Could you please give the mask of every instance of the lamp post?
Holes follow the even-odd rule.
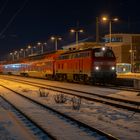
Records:
[[[19,58],[19,53],[20,52],[16,51],[15,50],[14,55],[16,55],[17,61]]]
[[[129,49],[130,54],[130,58],[131,68],[131,72],[135,72],[134,66],[135,62],[135,61],[136,48],[134,48],[133,44],[133,40],[131,36],[130,51]]]
[[[57,52],[58,46],[58,41],[62,40],[62,38],[60,37],[54,36],[56,37],[52,36],[51,39],[51,40],[55,41],[55,49]]]
[[[28,46],[25,50],[25,58],[27,56],[28,58],[29,54],[29,51]]]
[[[20,49],[21,54],[23,51],[23,58],[25,58],[25,50],[24,49]]]
[[[12,61],[14,61],[14,53],[10,53],[10,56],[12,56]]]
[[[109,21],[109,42],[111,43],[112,30],[112,22],[114,22],[118,21],[118,18],[112,18],[110,19],[106,17],[103,17],[102,20],[105,21]]]
[[[31,51],[31,56],[33,53],[33,49],[31,45],[28,45],[28,49],[32,50]]]
[[[42,54],[43,52],[43,46],[41,42],[38,42],[37,45],[39,48],[39,54],[41,52]],[[40,52],[40,47],[41,47],[41,51]]]
[[[99,19],[100,18],[96,17],[96,43],[99,43]]]
[[[47,43],[45,42],[44,42],[41,49],[42,53],[46,50]],[[44,48],[45,46],[45,50]]]
[[[41,54],[45,53],[44,52],[44,44],[46,47],[47,43],[45,42],[46,43],[42,43],[38,42],[37,44],[40,48],[41,46]]]
[[[71,29],[70,31],[71,33],[75,33],[76,41],[76,45],[78,48],[79,35],[79,33],[83,33],[84,32],[83,29]]]

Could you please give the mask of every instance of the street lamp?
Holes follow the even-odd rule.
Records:
[[[10,56],[12,56],[12,61],[14,61],[14,53],[10,53]]]
[[[16,51],[15,50],[14,55],[16,55],[18,61],[19,57],[19,53],[20,52]]]
[[[107,17],[102,17],[102,20],[105,21],[109,21],[109,39],[110,37],[109,41],[111,44],[111,38],[112,26],[112,22],[114,22],[118,21],[118,18],[111,18],[111,19]]]
[[[44,44],[46,47],[47,43],[45,42],[46,43],[42,43],[38,42],[37,44],[40,48],[41,46],[41,51],[42,55],[44,51]]]
[[[29,57],[27,56],[29,56],[29,51],[28,46],[25,50],[25,56]]]
[[[78,47],[79,34],[79,33],[83,33],[84,32],[83,29],[71,29],[70,31],[71,33],[75,33],[76,41],[76,46]]]
[[[47,44],[48,43],[44,42],[42,47],[42,51],[43,53],[46,49]],[[45,46],[45,50],[44,48]]]
[[[21,54],[23,51],[23,56],[25,59],[25,50],[24,49],[20,49]]]
[[[41,47],[41,53],[43,53],[43,46],[41,42],[38,42],[37,45],[39,47]],[[40,50],[39,48],[39,52],[40,54]]]
[[[33,49],[31,45],[28,45],[28,49],[32,50],[31,51],[31,56],[33,53]]]
[[[56,37],[52,36],[51,39],[51,40],[55,41],[55,49],[57,52],[58,41],[61,41],[62,39],[63,38],[59,37],[54,36]]]
[[[135,72],[134,67],[134,65],[135,61],[134,63],[135,60],[136,48],[134,48],[133,43],[132,37],[131,37],[130,50],[129,49],[130,54],[130,58],[131,68],[131,72]]]

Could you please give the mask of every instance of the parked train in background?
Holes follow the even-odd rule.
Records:
[[[27,58],[17,63],[7,64],[2,65],[1,68],[0,68],[3,74],[7,74],[18,75],[36,77],[49,79],[74,81],[91,82],[104,82],[111,81],[116,78],[116,59],[113,52],[110,48],[102,47],[96,47],[92,48],[89,48],[78,50],[60,51],[60,50],[50,53]]]

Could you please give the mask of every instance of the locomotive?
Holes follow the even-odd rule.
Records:
[[[116,60],[115,56],[113,52],[110,48],[102,47],[95,47],[93,48],[89,48],[76,50],[62,51],[59,50],[54,52],[38,56],[26,58],[26,59],[21,61],[17,63],[7,64],[2,65],[2,73],[7,74],[19,75],[26,76],[42,78],[58,80],[64,81],[64,80],[68,81],[85,82],[104,82],[111,81],[116,78]]]

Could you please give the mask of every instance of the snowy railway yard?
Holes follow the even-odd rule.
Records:
[[[110,134],[114,139],[117,138],[123,140],[138,140],[140,137],[140,115],[139,111],[131,111],[128,109],[124,109],[120,107],[117,107],[99,102],[77,97],[73,95],[64,94],[65,90],[63,89],[64,92],[43,88],[38,87],[34,84],[30,85],[24,81],[26,83],[19,83],[18,79],[29,81],[32,83],[35,82],[44,85],[44,84],[77,90],[82,90],[81,95],[85,96],[82,92],[96,93],[97,94],[127,100],[134,102],[137,102],[136,105],[132,104],[128,105],[130,106],[139,109],[140,96],[138,92],[119,90],[99,87],[93,86],[76,84],[44,80],[40,79],[24,78],[20,77],[12,77],[17,80],[16,82],[9,79],[13,76],[10,76],[8,81],[8,76],[0,76],[0,85],[3,85],[15,91],[36,101],[53,109],[65,114],[67,116],[69,116],[93,128],[100,130],[106,134]],[[111,139],[96,133],[90,130],[80,126],[80,130],[75,124],[71,123],[70,124],[62,117],[58,120],[59,117],[54,115],[53,113],[48,112],[41,107],[34,104],[26,100],[23,100],[20,96],[15,94],[11,91],[0,86],[0,94],[3,98],[0,98],[0,135],[1,139],[11,139],[15,140],[20,139],[41,139],[41,137],[38,137],[23,123],[8,109],[1,103],[3,103],[2,99],[4,98],[13,104],[27,114],[38,124],[48,131],[49,134],[52,134],[52,138],[57,139]],[[63,103],[58,103],[60,99],[64,99]],[[87,95],[87,97],[91,98],[91,95]],[[117,104],[121,104],[119,100]],[[118,101],[111,101],[116,103]],[[121,103],[124,105],[127,103]]]

